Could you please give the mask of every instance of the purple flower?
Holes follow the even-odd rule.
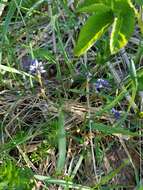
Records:
[[[29,72],[32,74],[37,74],[38,72],[41,73],[45,73],[46,71],[44,68],[43,63],[42,62],[38,62],[38,60],[37,59],[33,59],[31,62],[30,66],[29,67]]]
[[[96,91],[98,92],[102,89],[107,88],[109,88],[109,82],[108,81],[101,78],[97,80],[95,84]]]
[[[115,118],[116,119],[120,119],[120,115],[119,111],[118,111],[114,108],[112,108],[111,111]]]

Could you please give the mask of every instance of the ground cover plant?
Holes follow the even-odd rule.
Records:
[[[143,190],[142,180],[143,174],[142,170],[143,164],[142,144],[143,94],[143,42],[142,38],[143,32],[143,0],[79,0],[8,0],[0,0],[0,146],[0,190],[59,190],[64,189],[95,190]]]

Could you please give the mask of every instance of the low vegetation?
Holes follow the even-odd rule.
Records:
[[[66,190],[70,189],[87,190],[142,190],[143,164],[142,144],[143,94],[143,42],[142,38],[143,30],[143,0],[107,0],[87,0],[83,1],[71,0],[9,0],[0,0],[0,146],[0,190]]]

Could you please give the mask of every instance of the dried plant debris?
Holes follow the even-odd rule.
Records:
[[[103,36],[85,55],[79,58],[74,56],[73,51],[80,28],[84,23],[88,15],[81,15],[75,11],[80,1],[73,0],[65,1],[60,0],[50,1],[23,1],[13,0],[9,2],[3,0],[0,4],[1,5],[0,12],[1,19],[0,24],[0,42],[1,46],[0,53],[0,144],[0,189],[52,190],[73,189],[77,189],[90,190],[94,189],[119,190],[139,190],[138,187],[143,177],[142,166],[143,168],[142,150],[143,146],[142,135],[143,103],[142,92],[142,57],[143,51],[139,28],[136,27],[134,33],[126,47],[116,54],[112,56],[109,49],[109,44],[108,33]],[[128,160],[128,164],[124,164],[124,160]],[[132,60],[132,68],[129,66]]]
[[[128,159],[128,155],[126,153],[124,149],[121,145],[114,145],[109,151],[108,150],[106,154],[106,158],[108,161],[108,165],[106,160],[105,165],[105,167],[107,171],[107,173],[110,168],[118,168],[121,164],[124,161],[122,160]],[[130,164],[121,170],[117,175],[117,176],[112,179],[111,184],[121,185],[126,186],[130,189],[134,189],[135,183],[136,185],[135,176],[135,172],[133,167],[131,163]],[[139,172],[140,164],[140,158],[136,151],[129,148],[128,149],[129,152],[135,167],[138,172]]]

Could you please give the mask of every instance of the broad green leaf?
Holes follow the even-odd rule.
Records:
[[[105,32],[112,23],[114,18],[112,13],[111,11],[105,12],[103,9],[103,11],[93,15],[89,17],[86,23],[82,28],[80,32],[78,40],[76,46],[74,50],[74,54],[77,56],[79,56],[83,54],[99,39]]]
[[[105,5],[109,5],[109,7],[112,3],[112,1],[108,0],[86,0],[82,1],[81,2],[79,1],[77,8],[79,8],[79,9],[84,7],[91,6],[92,6],[97,3],[103,3]]]
[[[120,15],[118,14],[122,13],[120,14],[127,13],[129,9],[133,9],[131,10],[136,11],[134,10],[135,8],[133,4],[132,5],[132,0],[113,0],[114,4],[113,2],[113,7],[112,8],[115,14],[116,15]]]
[[[103,1],[101,0],[85,0],[81,2],[79,1],[78,5],[77,3],[77,8],[82,8],[83,7],[90,6],[96,3],[101,3]]]
[[[127,11],[120,12],[120,13],[114,20],[111,36],[110,43],[110,49],[112,54],[116,53],[122,48],[126,45],[130,37],[131,37],[134,30],[135,21],[135,17],[134,12],[132,8],[128,7],[129,8],[125,10]]]
[[[111,11],[111,8],[110,7],[105,5],[102,3],[98,3],[88,6],[82,7],[76,10],[79,12],[84,12],[91,13],[102,12],[104,9],[105,13],[107,11]]]

